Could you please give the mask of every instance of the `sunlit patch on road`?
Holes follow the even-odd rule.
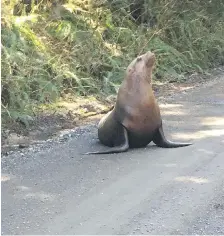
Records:
[[[199,139],[211,137],[216,137],[223,136],[224,134],[224,129],[207,129],[209,130],[204,130],[193,132],[183,133],[177,132],[179,133],[174,133],[172,136],[172,138],[177,139],[187,139],[185,140],[194,139]]]
[[[10,177],[7,175],[2,174],[1,177],[1,182],[5,182],[10,180]]]
[[[176,181],[183,182],[187,182],[200,183],[198,184],[205,183],[209,183],[209,180],[205,178],[200,177],[186,176],[182,176],[175,178]]]

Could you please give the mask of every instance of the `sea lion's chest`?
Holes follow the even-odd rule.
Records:
[[[132,131],[135,133],[147,134],[154,131],[161,124],[161,120],[159,108],[152,89],[151,84],[145,81],[140,78],[129,77],[124,81],[119,89],[118,94],[117,100],[115,108],[115,115],[117,120],[125,127],[130,131]]]
[[[120,122],[130,131],[132,131],[136,133],[143,133],[141,134],[152,132],[161,124],[161,120],[159,108],[157,103],[153,95],[151,96],[140,97],[140,96],[133,99],[133,97],[127,99],[125,104],[118,104],[116,107],[116,115]]]

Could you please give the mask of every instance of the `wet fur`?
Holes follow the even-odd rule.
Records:
[[[91,152],[86,154],[94,154],[115,153],[127,151],[130,148],[134,148],[145,147],[152,141],[159,147],[169,148],[180,147],[191,145],[190,143],[175,143],[167,140],[163,132],[161,115],[160,114],[160,110],[154,95],[152,88],[152,72],[155,62],[155,55],[149,51],[131,62],[126,71],[125,78],[119,89],[116,103],[112,111],[105,115],[101,120],[98,127],[98,136],[101,143],[111,148],[105,151]]]

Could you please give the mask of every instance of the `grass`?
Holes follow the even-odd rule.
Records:
[[[37,5],[30,15],[14,16],[10,13],[13,7],[13,1],[3,1],[2,24],[2,120],[15,119],[26,114],[35,115],[35,109],[44,104],[50,104],[69,94],[73,96],[106,95],[116,93],[123,78],[123,74],[126,67],[135,56],[149,50],[153,50],[157,57],[157,65],[154,75],[155,79],[160,80],[174,79],[181,80],[185,74],[197,71],[203,73],[204,70],[224,63],[224,4],[222,0],[213,0],[206,4],[201,0],[180,2],[174,0],[142,1],[140,17],[143,23],[134,20],[131,10],[131,0],[121,1],[85,1],[71,0],[62,5],[53,6],[45,10],[38,10]],[[152,22],[156,17],[156,22]]]

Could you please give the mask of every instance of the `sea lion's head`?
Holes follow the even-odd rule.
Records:
[[[155,54],[150,51],[146,52],[146,53],[139,56],[132,61],[128,67],[126,71],[126,76],[129,77],[129,76],[139,78],[144,79],[151,83],[152,72],[155,62]]]

